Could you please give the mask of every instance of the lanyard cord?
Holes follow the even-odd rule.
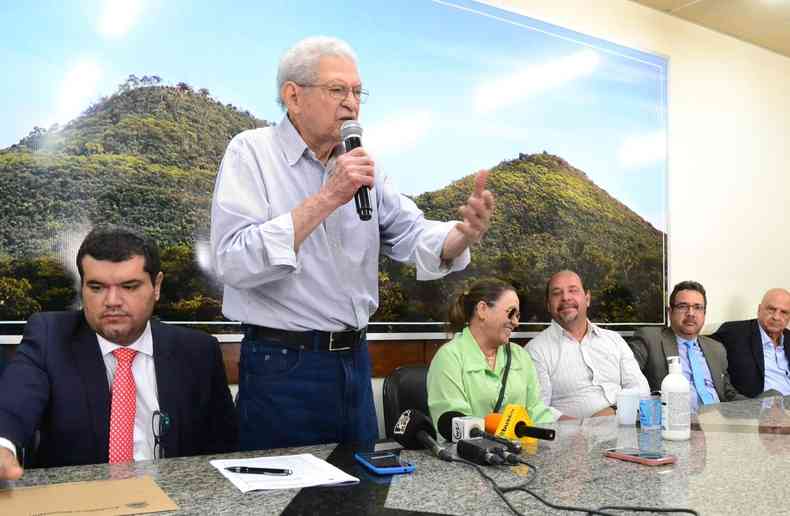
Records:
[[[505,392],[506,385],[511,363],[511,352],[510,343],[508,342],[505,344],[506,348],[506,363],[504,373],[502,378],[502,382],[499,394],[498,399],[494,408],[493,412],[496,413],[500,411],[504,396]]]

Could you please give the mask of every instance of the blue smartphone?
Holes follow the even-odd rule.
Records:
[[[353,457],[361,464],[371,471],[379,475],[388,475],[413,472],[415,468],[413,464],[401,462],[399,456],[390,451],[381,451],[379,452],[356,452]]]

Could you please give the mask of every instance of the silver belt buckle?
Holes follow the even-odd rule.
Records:
[[[338,348],[334,347],[334,333],[336,332],[329,332],[329,352],[344,351],[351,350],[351,346],[339,347]]]

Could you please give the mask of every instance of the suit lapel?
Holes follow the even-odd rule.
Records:
[[[705,337],[698,335],[698,341],[704,357],[705,357],[714,386],[720,400],[725,402],[724,389],[722,382],[723,371],[718,367],[721,365],[718,360],[713,360],[714,354],[710,347],[710,341]]]
[[[151,325],[158,399],[159,408],[170,416],[172,426],[162,440],[166,456],[170,457],[178,455],[180,450],[179,429],[184,416],[179,411],[184,405],[179,398],[180,369],[177,356],[174,350],[174,343],[167,338],[168,331],[164,324],[152,319]]]
[[[72,343],[77,369],[82,380],[90,414],[90,420],[96,445],[96,463],[106,463],[109,459],[109,418],[110,390],[108,382],[106,369],[95,332],[83,320],[75,335]]]
[[[671,328],[663,328],[661,335],[661,343],[664,354],[663,369],[663,373],[662,378],[668,374],[668,369],[667,358],[671,356],[678,356],[679,354],[677,341],[674,333]]]

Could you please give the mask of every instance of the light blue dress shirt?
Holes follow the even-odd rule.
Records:
[[[219,170],[212,199],[211,242],[214,272],[224,285],[223,312],[227,318],[257,325],[295,331],[319,330],[330,331],[365,327],[378,306],[379,258],[383,254],[397,261],[412,263],[416,266],[418,280],[436,279],[466,267],[470,260],[468,249],[447,266],[439,259],[445,239],[456,222],[428,221],[412,200],[398,193],[389,177],[377,169],[374,186],[370,192],[373,215],[370,221],[359,221],[353,199],[330,214],[301,244],[297,254],[294,250],[294,230],[291,211],[320,190],[334,170],[339,148],[324,166],[307,146],[286,115],[277,126],[244,131],[230,141]]]
[[[780,345],[776,347],[771,339],[764,330],[760,324],[758,324],[762,340],[765,370],[764,383],[764,391],[772,389],[780,392],[784,395],[790,395],[790,371],[784,345],[784,334],[780,338]]]
[[[711,374],[706,360],[698,343],[697,339],[694,339],[692,345],[689,349],[684,343],[688,340],[676,335],[676,339],[678,347],[678,352],[682,369],[682,374],[685,376],[696,395],[690,396],[691,411],[697,413],[699,406],[703,403],[695,386],[688,354],[689,352],[698,354],[700,358],[700,362],[704,373],[704,383],[707,390],[712,396],[715,402],[720,402],[719,398],[712,380]]]

